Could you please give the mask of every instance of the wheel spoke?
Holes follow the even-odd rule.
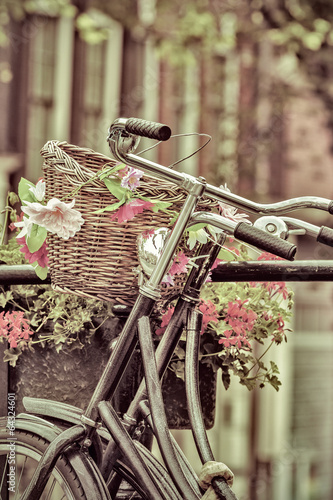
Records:
[[[48,491],[47,498],[46,496],[45,500],[50,500],[51,498],[51,496],[54,490],[56,483],[55,479],[53,479],[52,483]]]
[[[17,496],[18,495],[20,490],[20,486],[23,475],[26,465],[28,459],[25,455],[23,464],[21,467],[20,475],[18,481],[18,485],[17,483],[16,488],[14,500],[16,500]],[[23,457],[23,455],[20,456]]]

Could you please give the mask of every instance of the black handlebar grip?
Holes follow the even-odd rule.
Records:
[[[332,247],[333,245],[333,229],[329,228],[325,226],[322,226],[319,231],[317,238],[317,241],[324,244]]]
[[[228,484],[224,478],[220,477],[214,477],[211,482],[212,485],[214,490],[218,495],[218,498],[225,500],[237,500],[237,498],[234,492],[233,492]]]
[[[236,227],[234,231],[234,236],[239,239],[263,250],[291,261],[293,260],[297,249],[295,245],[263,231],[245,222],[240,222]]]
[[[125,130],[130,133],[140,136],[161,141],[165,141],[169,139],[171,135],[171,129],[166,125],[141,119],[135,118],[129,118],[126,123]]]

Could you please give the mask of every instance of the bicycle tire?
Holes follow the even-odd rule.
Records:
[[[15,430],[15,435],[12,441],[7,432],[2,429],[0,431],[0,485],[1,499],[8,497],[8,500],[21,497],[29,482],[33,474],[39,460],[49,443],[39,436],[24,430]],[[83,488],[78,476],[64,454],[59,458],[42,495],[40,500],[85,500],[86,496]],[[14,443],[11,448],[9,443]]]

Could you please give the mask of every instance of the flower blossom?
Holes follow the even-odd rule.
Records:
[[[45,182],[42,180],[44,179],[40,179],[36,185],[37,186],[31,186],[29,189],[29,191],[31,191],[39,202],[43,201],[45,195],[45,191],[46,187]]]
[[[241,221],[245,222],[249,222],[247,219],[248,215],[243,213],[237,213],[237,208],[233,207],[230,205],[222,202],[218,202],[219,208],[221,215],[236,222]],[[225,186],[221,185],[220,188],[221,189],[225,191],[230,192],[230,190],[227,186],[226,183]]]
[[[218,312],[214,303],[209,300],[201,300],[199,307],[199,309],[203,315],[201,333],[202,334],[204,333],[209,323],[213,322],[218,323]]]
[[[126,222],[131,219],[136,215],[143,212],[146,209],[151,209],[154,204],[150,202],[139,199],[134,199],[122,205],[111,217],[111,221],[112,220],[118,219],[118,223],[122,223]]]
[[[181,250],[175,258],[169,272],[172,275],[170,276],[177,275],[182,273],[186,273],[188,270],[186,266],[189,261],[189,259]]]
[[[223,332],[225,336],[219,339],[219,344],[222,344],[226,347],[234,346],[239,348],[252,348],[247,337],[248,333],[253,329],[257,319],[257,314],[250,308],[246,309],[244,305],[247,301],[238,299],[233,302],[229,302],[227,308],[225,308],[226,315],[224,319],[229,328]]]
[[[26,260],[31,264],[35,262],[37,262],[37,263],[40,267],[45,268],[48,266],[48,261],[47,248],[46,241],[44,241],[44,242],[39,250],[35,252],[30,252],[25,239],[24,237],[20,238],[19,239],[19,235],[16,239],[18,243],[22,246],[19,251],[23,253]]]
[[[66,240],[69,238],[74,236],[76,232],[80,230],[84,220],[81,215],[81,213],[73,208],[75,201],[73,199],[71,203],[66,203],[62,202],[56,198],[49,200],[46,206],[43,205],[37,202],[29,202],[25,201],[26,206],[21,207],[23,212],[28,215],[31,222],[45,228],[50,232]]]
[[[163,277],[162,282],[162,284],[164,284],[168,285],[173,286],[175,285],[174,280],[172,276],[173,275],[167,274]]]
[[[200,334],[203,334],[207,327],[210,322],[214,322],[218,323],[218,312],[214,304],[209,300],[201,300],[199,306],[199,310],[203,315],[202,326]],[[169,308],[163,313],[160,328],[157,329],[155,333],[158,335],[164,334],[166,328],[169,323],[174,312],[174,306],[169,306]]]
[[[170,321],[174,311],[174,306],[170,306],[164,313],[162,316],[162,321],[160,327],[154,332],[158,335],[160,335],[164,333],[166,328]]]
[[[33,223],[30,218],[26,217],[23,217],[21,221],[15,222],[12,224],[17,228],[22,228],[20,232],[17,237],[17,238],[21,238],[26,236],[30,236],[33,224]]]
[[[140,178],[143,176],[144,172],[138,169],[134,169],[133,167],[128,167],[126,173],[122,176],[121,185],[123,188],[127,188],[133,191],[140,185]]]
[[[173,276],[178,275],[183,273],[187,273],[188,269],[186,267],[190,259],[183,253],[185,252],[180,251],[176,257],[175,257],[168,274],[165,275],[161,283],[168,284],[174,287],[174,283]]]
[[[23,311],[18,311],[6,312],[6,314],[3,310],[0,314],[0,336],[4,337],[9,342],[10,348],[15,348],[21,340],[27,341],[34,332],[30,328],[28,320],[24,318],[24,314]]]
[[[262,252],[258,258],[257,260],[264,260],[268,261],[273,260],[284,260],[284,259],[280,257],[275,255],[268,252]]]

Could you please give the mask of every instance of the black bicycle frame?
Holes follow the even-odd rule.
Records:
[[[292,263],[283,261],[256,261],[252,262],[232,262],[220,264],[211,274],[213,282],[244,281],[286,281],[290,282],[307,281],[333,281],[333,261],[298,261]],[[192,308],[196,298],[188,294],[192,283],[190,279],[185,286],[185,298],[180,298],[174,314],[174,318],[169,327],[169,332],[175,332],[174,339],[169,338],[168,329],[164,335],[157,354],[157,365],[159,376],[162,377],[186,321],[185,317],[188,311]],[[42,491],[42,484],[45,485],[48,477],[48,469],[51,474],[55,458],[60,454],[67,439],[67,445],[79,438],[82,439],[93,427],[89,427],[85,430],[80,430],[76,427],[62,436],[58,443],[53,443],[52,452],[52,458],[50,458],[50,449],[48,456],[45,456],[45,463],[40,463],[40,472],[45,467],[39,478],[35,474],[32,489],[34,498],[38,498]],[[0,266],[0,284],[6,285],[24,283],[45,284],[45,281],[41,281],[31,276],[31,269],[26,266]],[[140,312],[134,319],[130,317],[125,326],[136,331],[136,324],[139,318],[148,316],[155,301],[148,297],[141,297],[138,301]],[[146,397],[146,391],[145,384],[141,385],[124,419],[134,423],[141,408],[140,404]],[[127,353],[133,351],[137,342],[135,331],[126,342],[125,347]],[[129,360],[125,356],[117,367],[118,374],[114,378],[114,388],[120,379],[124,365]],[[31,492],[27,491],[26,499],[30,497]],[[123,336],[126,338],[126,328]],[[105,458],[111,454],[107,452]],[[110,441],[110,447],[114,446]],[[209,452],[205,451],[204,456]],[[107,391],[109,396],[111,391]]]

